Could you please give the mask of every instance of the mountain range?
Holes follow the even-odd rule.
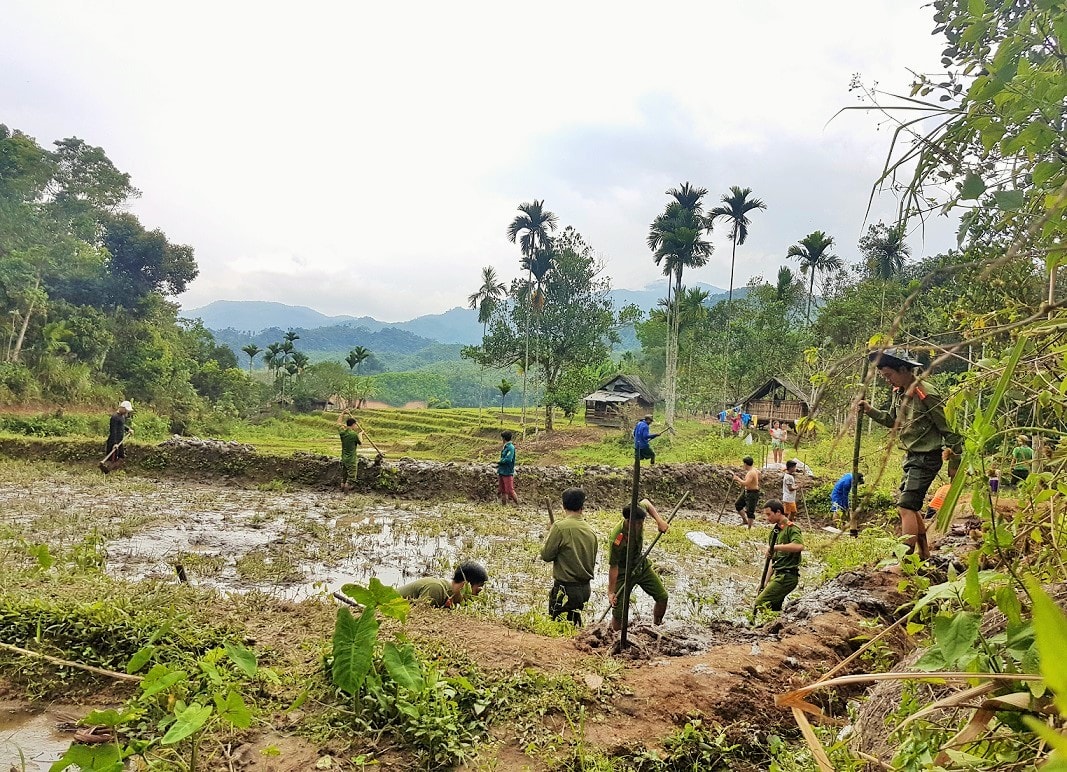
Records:
[[[201,307],[181,311],[181,317],[192,319],[199,318],[207,328],[215,332],[228,331],[226,343],[239,335],[248,340],[255,338],[258,333],[274,330],[314,330],[319,328],[346,327],[372,333],[388,330],[403,331],[436,343],[473,345],[481,343],[482,327],[477,320],[477,312],[468,308],[457,307],[442,313],[425,315],[403,322],[383,322],[368,316],[339,315],[329,316],[307,307],[266,301],[242,301],[220,300]],[[666,282],[656,282],[641,290],[614,289],[609,294],[617,309],[632,303],[647,313],[666,295]],[[694,286],[709,292],[708,306],[726,299],[726,290],[710,285],[695,282]],[[748,288],[734,289],[734,297],[743,297]]]

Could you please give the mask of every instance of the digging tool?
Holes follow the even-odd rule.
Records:
[[[551,501],[546,499],[546,504],[550,525],[553,525],[555,521],[554,515],[551,504]]]
[[[716,521],[717,523],[721,523],[722,517],[724,516],[727,506],[731,500],[731,494],[730,481],[727,484],[727,489],[721,509]]]
[[[858,513],[859,497],[858,491],[859,483],[859,466],[863,421],[864,412],[857,408],[856,423],[852,462],[852,482],[850,494],[850,505],[849,512],[850,516],[849,527],[850,535],[854,538],[858,538],[859,517]],[[862,369],[860,399],[865,399],[870,358],[864,355]]]
[[[339,591],[333,591],[332,596],[336,599],[347,605],[362,611],[365,607],[358,603],[341,592]]]
[[[123,445],[125,438],[116,444],[100,462],[98,466],[103,473],[107,474],[112,471],[111,460],[121,446]]]
[[[755,617],[757,606],[758,598],[765,588],[768,581],[774,549],[778,536],[780,532],[780,528],[776,525],[773,530],[769,544],[765,564],[763,569],[752,612],[753,620]]]
[[[373,447],[377,454],[375,464],[379,463],[385,459],[385,455],[377,446],[369,436],[364,428],[357,420],[357,425],[368,443]]]
[[[692,491],[686,491],[683,495],[673,509],[667,519],[667,524],[671,523],[682,505],[690,495]],[[658,533],[653,541],[645,550],[638,561],[633,565],[638,565],[646,559],[662,535],[662,533]],[[603,622],[611,608],[610,604],[598,620],[598,624]]]

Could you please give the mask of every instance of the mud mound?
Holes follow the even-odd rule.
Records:
[[[813,589],[808,590],[794,601],[789,602],[779,622],[785,625],[820,616],[833,611],[873,616],[892,615],[897,607],[907,599],[896,590],[900,577],[891,573],[877,571],[868,573],[855,571],[848,571]]]
[[[219,452],[248,453],[246,454],[256,453],[255,448],[251,445],[239,443],[235,441],[227,441],[212,439],[202,439],[198,437],[185,437],[178,435],[174,435],[168,440],[160,443],[159,447],[170,448],[205,450],[205,449]]]
[[[631,625],[628,629],[628,646],[624,649],[619,649],[620,637],[608,624],[593,626],[582,631],[575,639],[575,646],[582,651],[609,653],[629,660],[646,660],[658,657],[684,657],[702,653],[720,646],[742,643],[759,637],[760,633],[750,630],[727,621],[720,620],[707,627],[696,627],[687,624],[677,623],[655,626],[643,624]]]

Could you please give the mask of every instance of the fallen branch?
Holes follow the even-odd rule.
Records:
[[[78,669],[114,679],[135,682],[139,682],[143,680],[142,676],[121,673],[73,661],[60,658],[26,649],[10,644],[0,642],[0,649],[7,650],[21,655],[39,658],[56,665]]]

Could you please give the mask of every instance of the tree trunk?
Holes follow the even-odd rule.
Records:
[[[532,268],[528,270],[527,299],[527,314],[525,328],[525,353],[523,373],[521,426],[523,430],[523,436],[525,436],[527,397],[527,375],[529,367],[530,331],[530,322],[532,314]]]
[[[675,418],[677,395],[677,373],[679,324],[680,318],[681,265],[677,272],[674,293],[674,311],[669,335],[667,361],[668,371],[665,420],[668,427],[673,426]]]
[[[36,292],[40,283],[40,277],[35,278],[34,291],[30,296],[30,302],[26,313],[23,319],[23,323],[12,353],[11,358],[11,362],[19,362],[20,354],[28,327],[36,302]]]
[[[550,404],[545,404],[545,427],[546,433],[554,431],[553,414],[553,406]]]
[[[811,275],[809,283],[809,294],[806,311],[806,321],[810,326],[811,320],[810,313],[813,294],[813,288],[815,277],[815,268],[811,266]]]

